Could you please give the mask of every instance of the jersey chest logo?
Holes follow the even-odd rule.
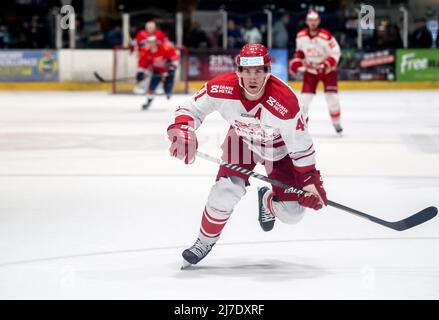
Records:
[[[318,48],[311,46],[310,47],[306,47],[305,51],[305,55],[308,57],[320,57],[324,54]]]
[[[275,99],[271,96],[270,95],[267,101],[267,102],[270,106],[274,106],[275,102],[276,104],[276,99]]]
[[[269,96],[268,101],[267,99],[266,103],[278,112],[283,116],[284,116],[288,113],[288,109],[285,107],[274,98],[271,96]]]
[[[219,85],[212,85],[210,88],[210,93],[219,93],[232,95],[234,87],[233,86]]]
[[[269,143],[274,143],[272,142],[280,137],[279,129],[278,130],[266,125],[262,125],[258,123],[248,123],[236,120],[232,125],[238,135],[254,141],[258,141],[266,144]]]

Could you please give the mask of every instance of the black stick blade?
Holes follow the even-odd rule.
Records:
[[[99,82],[104,83],[106,82],[105,79],[102,78],[97,72],[93,72],[94,76],[96,77]]]
[[[433,218],[437,215],[438,211],[439,210],[435,207],[432,206],[422,210],[415,214],[407,218],[400,221],[390,223],[391,225],[390,227],[398,231],[401,231],[409,229],[425,222],[432,219]]]

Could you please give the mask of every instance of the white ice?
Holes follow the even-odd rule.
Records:
[[[0,299],[439,299],[439,217],[405,232],[394,231],[328,206],[319,212],[310,211],[298,225],[287,225],[277,222],[272,232],[264,233],[257,222],[257,186],[264,183],[254,180],[226,226],[220,240],[208,257],[191,269],[180,271],[181,251],[195,242],[204,205],[218,167],[202,159],[187,167],[167,154],[166,128],[173,118],[173,109],[186,97],[176,95],[169,101],[159,96],[148,112],[140,112],[143,97],[123,95],[116,96],[102,92],[0,92]],[[426,207],[439,204],[439,91],[350,91],[341,93],[342,116],[345,133],[342,139],[336,136],[330,123],[322,93],[318,94],[311,106],[310,130],[316,146],[318,166],[322,173],[329,198],[387,220],[399,220]],[[198,132],[200,150],[218,157],[220,144],[228,126],[218,115],[211,115]]]

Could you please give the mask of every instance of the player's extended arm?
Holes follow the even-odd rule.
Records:
[[[327,54],[326,58],[321,65],[319,69],[323,69],[323,72],[327,73],[331,71],[335,70],[341,55],[341,51],[338,43],[335,38],[332,36],[331,37],[327,42],[325,47],[324,47]]]
[[[306,71],[305,60],[305,55],[302,46],[300,38],[296,38],[296,51],[293,57],[289,62],[289,72],[294,75],[298,73],[299,72],[304,72]]]
[[[179,55],[175,49],[176,48],[171,47],[168,47],[167,50],[165,64],[167,70],[166,72],[166,76],[171,75],[173,75],[178,66],[180,56]]]
[[[326,196],[326,192],[323,186],[323,180],[320,174],[320,170],[316,170],[315,165],[308,167],[295,167],[298,173],[297,177],[298,177],[298,187],[307,192],[304,196],[299,197],[298,201],[302,206],[318,210],[324,206],[328,205],[328,201]]]
[[[304,60],[305,56],[303,52],[303,51],[298,50],[300,51],[296,51],[293,57],[289,62],[289,69],[290,73],[295,74],[299,73],[297,72],[302,72],[306,71],[306,68],[304,64]]]
[[[186,164],[190,164],[194,162],[198,144],[195,131],[201,124],[207,115],[214,111],[213,103],[207,93],[207,83],[202,89],[176,109],[176,115],[174,123],[169,126],[167,130],[168,138],[171,142],[170,155],[179,159],[183,160]]]
[[[298,201],[302,206],[318,210],[327,205],[328,202],[320,173],[315,166],[315,152],[312,140],[307,130],[307,125],[300,108],[294,118],[283,122],[282,136],[293,162],[295,169],[298,183],[298,187],[307,192],[306,194],[299,197]]]
[[[183,160],[185,164],[191,164],[195,161],[195,157],[198,146],[197,138],[195,133],[195,129],[190,125],[190,122],[177,122],[170,125],[167,129],[168,138],[171,142],[170,150],[170,155],[179,159]],[[176,119],[176,121],[185,121],[182,119]]]

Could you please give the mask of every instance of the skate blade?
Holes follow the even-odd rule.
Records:
[[[183,261],[180,269],[183,270],[189,268],[191,265],[192,267],[192,264],[183,259]]]

